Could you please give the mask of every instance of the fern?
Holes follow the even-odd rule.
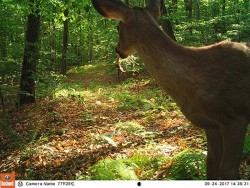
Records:
[[[98,162],[97,164],[90,168],[90,171],[93,176],[90,178],[93,180],[138,180],[138,178],[135,173],[133,167],[125,165],[126,164],[119,160],[107,159],[106,159]]]
[[[206,179],[206,164],[205,166],[206,155],[205,155],[200,151],[190,152],[188,149],[178,154],[174,157],[175,162],[174,162],[172,167],[170,171],[170,175],[171,179],[178,180],[201,180]]]

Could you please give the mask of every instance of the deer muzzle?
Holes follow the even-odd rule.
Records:
[[[121,52],[120,48],[119,47],[118,45],[115,49],[116,52],[120,57],[121,58],[123,59],[128,57],[129,56]]]

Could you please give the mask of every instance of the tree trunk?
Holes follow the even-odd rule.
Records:
[[[94,33],[93,28],[91,25],[88,30],[88,61],[92,61],[93,59],[93,49],[94,51],[93,47],[94,43],[92,42],[94,42],[93,33]],[[89,23],[93,23],[93,15],[89,13],[88,14],[87,16],[89,17],[87,19]]]
[[[171,23],[167,18],[168,17],[168,13],[165,5],[164,0],[161,0],[161,16],[159,20],[159,25],[161,25],[163,29],[169,36],[170,37],[174,40],[176,41],[176,38],[175,38]],[[148,7],[148,3],[150,3],[150,1],[145,0],[145,3]]]
[[[56,40],[56,26],[54,18],[52,18],[49,23],[50,25],[50,60],[52,64],[52,66],[54,70],[54,71],[58,70],[57,61],[57,57]],[[53,7],[52,11],[54,15],[56,12],[56,7]]]
[[[92,61],[93,59],[93,31],[91,27],[90,30],[88,38],[89,47],[88,52],[88,61]]]
[[[4,98],[4,95],[2,94],[2,90],[0,87],[0,100],[1,104],[0,107],[2,104],[2,108],[4,114],[6,109]]]
[[[194,1],[195,9],[196,19],[200,20],[200,2],[199,1],[201,0],[196,0]]]
[[[67,54],[68,46],[68,42],[69,28],[68,30],[69,21],[68,17],[69,15],[69,11],[68,7],[67,7],[64,12],[64,14],[65,18],[66,18],[64,22],[63,39],[62,57],[61,71],[62,72],[60,73],[65,75],[67,71]],[[65,5],[68,6],[68,0],[65,0]]]
[[[184,0],[187,14],[188,15],[188,19],[190,20],[191,23],[193,16],[193,9],[192,4],[193,4],[192,0]],[[193,31],[192,22],[189,27],[188,25],[189,34],[192,35],[193,33]]]
[[[27,28],[26,33],[25,44],[23,60],[21,76],[19,102],[20,105],[31,103],[35,102],[35,81],[36,67],[38,62],[39,56],[39,47],[40,27],[40,23],[39,6],[37,1],[35,0],[30,0],[29,2],[29,6],[31,10],[31,12],[28,16]]]
[[[191,13],[193,12],[192,5],[192,0],[184,0],[187,14],[188,14],[188,18],[190,18],[191,19],[193,14]]]
[[[0,51],[1,52],[0,56],[1,54],[0,59],[0,64],[1,62],[3,67],[5,63],[6,65],[7,57],[7,42],[5,38],[3,37],[1,40]],[[0,76],[0,84],[3,84],[5,81],[5,74],[7,74],[3,71],[1,71],[2,74]]]
[[[226,6],[226,0],[222,0],[222,13],[221,28],[221,33],[224,34],[226,33],[226,22],[225,18]]]
[[[164,0],[161,0],[161,11],[162,19],[159,20],[159,24],[161,25],[163,29],[169,36],[170,37],[175,41],[176,41],[176,40],[172,26],[171,22],[170,21],[167,17],[168,17],[168,12],[165,5]]]
[[[220,13],[220,5],[218,1],[213,1],[212,3],[212,7],[211,14],[213,18],[219,15]]]

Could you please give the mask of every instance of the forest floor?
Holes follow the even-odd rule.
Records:
[[[109,73],[110,65],[103,64],[78,67],[70,70],[63,82],[58,84],[50,96],[38,99],[36,103],[20,107],[8,108],[5,113],[1,112],[0,127],[0,172],[6,172],[15,171],[17,179],[100,179],[205,179],[206,138],[203,131],[191,125],[168,95],[161,91],[144,71],[129,78],[124,74],[120,81],[115,73]],[[248,179],[250,171],[249,160],[246,156],[242,162],[241,171],[242,179]],[[107,177],[100,169],[107,169],[108,173],[112,173],[112,165],[116,167],[114,174]],[[128,171],[126,177],[120,174],[119,169],[125,173],[124,169]],[[184,157],[178,161],[181,153]]]

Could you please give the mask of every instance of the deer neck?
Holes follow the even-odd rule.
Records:
[[[188,62],[189,57],[187,54],[187,49],[180,45],[175,42],[169,37],[157,26],[152,27],[150,28],[145,28],[150,31],[146,32],[144,30],[144,35],[137,35],[135,49],[140,57],[143,61],[145,65],[147,70],[150,74],[156,81],[162,89],[166,91],[174,98],[178,101],[178,93],[183,92],[185,93],[185,89],[186,85],[184,80],[186,80],[188,68],[184,61]]]

